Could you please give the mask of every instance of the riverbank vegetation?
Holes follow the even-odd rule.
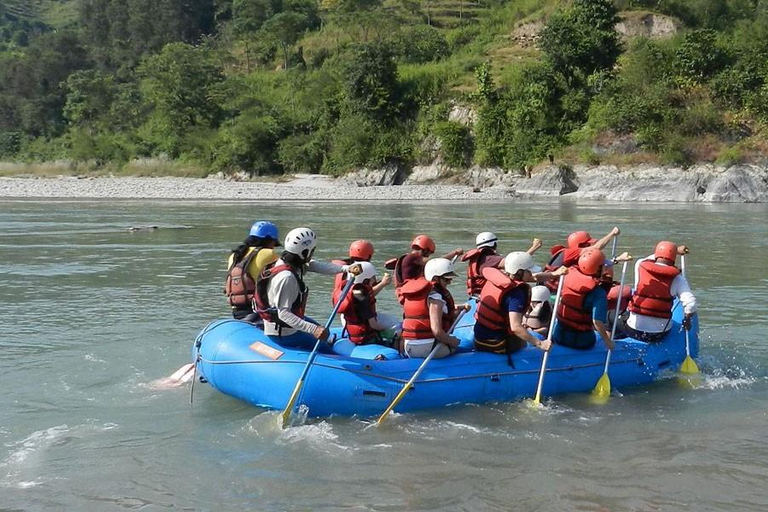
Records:
[[[554,157],[566,162],[691,164],[697,162],[734,163],[759,160],[768,148],[768,0],[511,0],[38,0],[0,0],[0,161],[31,162],[67,161],[75,168],[102,168],[130,173],[165,161],[177,173],[181,167],[258,175],[301,172],[339,174],[361,166],[426,164],[437,158],[457,168],[478,164],[515,170]],[[633,33],[632,22],[641,27],[658,18],[672,28],[661,33]]]

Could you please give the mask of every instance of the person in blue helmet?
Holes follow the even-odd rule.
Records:
[[[280,255],[273,249],[281,245],[277,226],[269,221],[260,220],[253,223],[246,239],[230,253],[228,261],[225,291],[234,318],[260,324],[260,318],[253,308],[253,297],[256,291],[256,283],[263,269],[278,259]]]

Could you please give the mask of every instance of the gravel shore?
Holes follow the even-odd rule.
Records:
[[[510,193],[506,187],[490,188],[477,192],[467,186],[423,185],[360,187],[343,184],[324,176],[304,176],[285,183],[228,181],[216,179],[173,178],[105,177],[85,178],[69,177],[47,178],[0,178],[0,197],[8,198],[129,199],[201,199],[236,200],[386,200],[497,200],[511,197]]]

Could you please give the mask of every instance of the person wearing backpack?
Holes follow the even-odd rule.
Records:
[[[230,253],[224,292],[227,297],[234,318],[260,324],[260,318],[253,308],[253,298],[256,291],[256,283],[263,269],[278,259],[280,255],[273,250],[280,245],[278,228],[274,223],[262,220],[252,223],[247,239]]]

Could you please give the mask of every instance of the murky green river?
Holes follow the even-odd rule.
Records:
[[[627,205],[559,202],[346,204],[333,202],[299,204],[196,202],[87,202],[2,200],[0,212],[0,511],[198,510],[209,511],[281,510],[766,511],[768,504],[768,212],[767,205]],[[477,231],[495,230],[504,252],[527,248],[531,238],[538,235],[548,248],[579,227],[601,235],[617,224],[623,229],[619,249],[646,256],[661,237],[689,244],[688,277],[700,302],[702,383],[695,389],[682,388],[674,379],[623,392],[601,407],[578,395],[559,397],[538,412],[516,403],[451,409],[399,416],[382,429],[367,429],[367,420],[336,418],[278,431],[274,413],[251,407],[197,384],[191,406],[189,387],[165,389],[156,383],[189,360],[193,336],[211,319],[228,314],[222,291],[226,253],[243,239],[253,219],[274,218],[283,233],[302,224],[315,228],[319,236],[318,258],[342,256],[352,238],[367,237],[376,243],[375,263],[402,253],[415,233],[428,232],[438,241],[438,253],[471,244]],[[310,315],[323,318],[329,310],[330,277],[311,276]],[[395,311],[393,294],[385,291],[380,308]],[[126,227],[158,225],[157,231],[128,232]]]

